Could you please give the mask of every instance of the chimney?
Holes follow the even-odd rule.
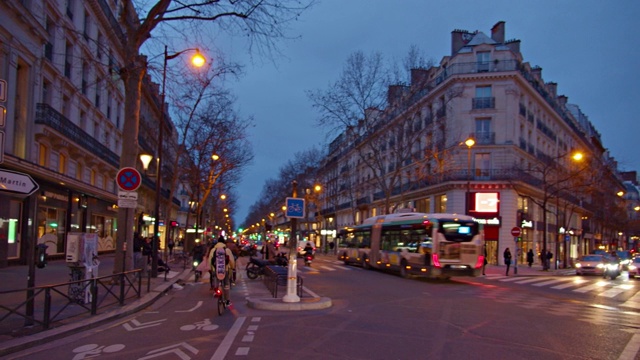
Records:
[[[389,106],[393,106],[401,102],[403,94],[404,94],[405,86],[401,85],[390,85],[388,89],[388,95],[387,99]]]
[[[546,83],[548,91],[550,92],[552,97],[555,98],[557,95],[557,83],[553,82]]]
[[[451,54],[452,56],[456,55],[459,50],[467,44],[471,37],[468,31],[456,29],[456,30],[452,31]]]
[[[561,95],[557,97],[557,99],[558,103],[564,108],[568,101],[568,97],[564,95]]]
[[[411,69],[411,86],[412,88],[421,87],[427,83],[429,72],[429,70],[425,69]]]
[[[539,80],[542,80],[542,68],[538,66],[534,66],[536,67],[531,68],[531,72],[534,77]]]
[[[505,41],[505,22],[503,21],[499,21],[492,27],[491,32],[491,38],[495,41],[500,44],[503,44]]]
[[[506,44],[507,47],[514,53],[519,54],[520,52],[520,40],[509,40]]]

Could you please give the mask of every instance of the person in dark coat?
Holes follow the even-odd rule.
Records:
[[[529,249],[529,251],[527,253],[527,262],[529,267],[531,268],[534,260],[534,254],[532,250],[533,249]]]
[[[504,260],[505,266],[506,264],[506,276],[508,276],[512,257],[511,253],[509,248],[506,248],[503,254]]]

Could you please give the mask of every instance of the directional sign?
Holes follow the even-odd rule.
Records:
[[[116,181],[120,189],[127,191],[134,191],[140,186],[141,182],[141,176],[137,169],[129,167],[126,167],[119,170],[116,177]]]
[[[38,184],[32,179],[30,175],[22,173],[4,169],[0,169],[0,191],[4,191],[14,193],[30,195],[34,192],[39,188]]]
[[[295,198],[288,197],[286,200],[286,217],[293,218],[304,218],[305,214],[305,199],[301,198]]]
[[[517,237],[521,235],[522,231],[520,227],[513,227],[511,230],[511,235],[515,237]]]

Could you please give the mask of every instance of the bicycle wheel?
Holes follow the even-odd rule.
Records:
[[[223,311],[225,307],[225,303],[222,296],[218,298],[217,304],[218,314],[221,315],[222,315]]]
[[[259,267],[255,264],[251,264],[247,267],[246,272],[247,270],[247,277],[252,280],[257,278],[259,274]]]

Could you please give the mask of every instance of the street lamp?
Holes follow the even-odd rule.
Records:
[[[464,143],[468,148],[468,165],[467,180],[467,184],[465,198],[465,213],[468,214],[470,213],[470,208],[469,210],[470,202],[470,190],[471,168],[471,148],[475,145],[475,141],[473,137],[469,137]]]
[[[188,49],[169,55],[167,45],[164,46],[164,56],[162,78],[162,88],[160,112],[160,122],[157,147],[157,158],[156,177],[155,212],[154,233],[152,245],[152,258],[151,277],[157,277],[158,259],[158,247],[160,239],[159,232],[160,206],[161,179],[160,174],[162,163],[162,152],[163,138],[165,115],[166,79],[167,61],[176,58],[182,54],[189,51],[196,51],[192,59],[192,64],[197,67],[204,66],[205,60],[198,48]]]

